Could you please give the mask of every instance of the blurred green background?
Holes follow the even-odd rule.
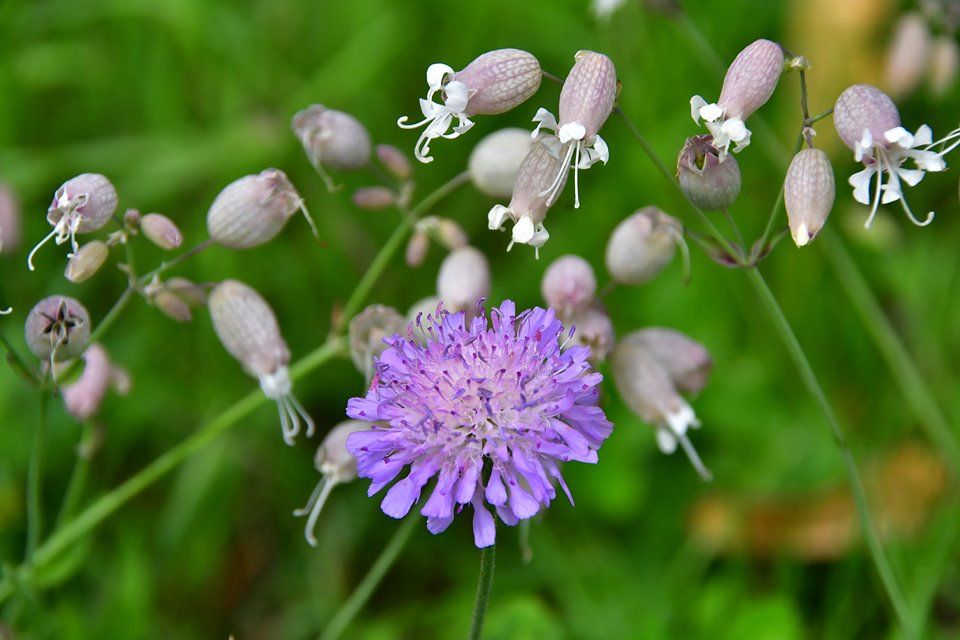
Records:
[[[889,0],[811,1],[711,0],[688,2],[686,18],[670,18],[629,1],[610,22],[596,20],[585,2],[546,0],[443,1],[7,0],[0,4],[0,178],[19,192],[24,212],[25,241],[0,257],[0,303],[16,307],[0,329],[23,352],[22,321],[35,300],[57,292],[77,297],[100,319],[122,290],[125,279],[111,267],[81,286],[63,280],[63,248],[45,247],[32,274],[23,265],[28,247],[47,232],[44,213],[56,186],[80,171],[104,172],[116,183],[121,206],[166,213],[182,227],[188,246],[205,238],[205,211],[224,184],[273,165],[287,172],[317,220],[324,243],[319,248],[299,217],[271,244],[242,253],[214,247],[179,271],[200,282],[235,277],[255,286],[273,304],[295,358],[314,348],[400,215],[351,207],[349,189],[374,182],[368,174],[337,175],[348,191],[327,194],[288,127],[292,113],[314,101],[353,113],[377,140],[411,151],[417,135],[395,127],[397,116],[416,113],[427,64],[441,61],[459,69],[483,51],[511,45],[534,52],[546,70],[562,77],[582,47],[606,52],[617,64],[623,106],[669,165],[694,127],[689,115],[689,96],[717,97],[721,83],[709,58],[687,40],[682,20],[694,22],[727,63],[749,41],[766,36],[811,59],[811,110],[821,112],[853,81],[880,82],[892,24],[906,7]],[[619,333],[654,324],[678,328],[708,346],[717,362],[712,381],[694,405],[705,426],[692,438],[717,479],[703,485],[681,455],[664,456],[656,449],[652,429],[626,411],[608,382],[604,407],[616,426],[595,467],[570,465],[565,472],[578,506],[559,500],[530,528],[533,561],[522,564],[515,530],[502,527],[487,638],[898,638],[892,615],[859,537],[837,448],[744,276],[693,252],[693,283],[684,287],[678,262],[647,287],[615,290],[606,301]],[[303,520],[290,516],[307,499],[318,477],[311,463],[317,440],[283,446],[273,406],[266,406],[126,506],[68,555],[54,585],[22,595],[1,611],[13,638],[307,638],[317,636],[397,527],[365,493],[366,480],[336,488],[321,519],[316,550],[303,541]],[[831,270],[820,240],[801,252],[786,240],[762,266],[846,427],[909,605],[927,621],[927,638],[960,635],[956,492]],[[956,364],[960,349],[960,255],[956,172],[931,175],[910,195],[914,210],[940,213],[928,229],[912,228],[895,207],[883,212],[870,235],[844,181],[856,168],[827,119],[818,125],[818,142],[833,151],[839,196],[826,233],[844,235],[878,299],[908,346],[952,424],[960,413]],[[109,397],[98,420],[103,433],[84,503],[120,483],[256,386],[217,343],[205,313],[179,326],[138,300],[104,340],[114,360],[131,370],[135,386],[127,398]],[[581,176],[583,207],[574,212],[568,192],[549,215],[551,238],[538,263],[524,246],[505,254],[506,236],[485,230],[491,200],[465,186],[433,211],[457,220],[492,261],[494,301],[510,296],[522,307],[540,304],[539,279],[552,258],[570,252],[588,258],[602,281],[605,239],[617,222],[641,206],[655,204],[696,226],[689,212],[615,118],[603,130],[612,160]],[[418,526],[408,547],[345,638],[462,638],[467,630],[479,562],[467,518],[438,537]],[[0,564],[20,562],[25,528],[24,482],[37,412],[37,392],[4,366],[0,375]],[[782,169],[769,152],[793,142],[799,121],[797,77],[786,74],[740,160],[745,185],[732,213],[749,236],[759,235],[780,186]],[[554,110],[560,88],[546,81],[537,97],[502,117],[476,117],[476,127],[460,140],[434,144],[435,163],[416,167],[421,197],[463,169],[473,144],[500,126],[526,126],[540,104]],[[323,431],[342,420],[346,399],[363,391],[363,379],[347,361],[336,361],[305,378],[296,391]],[[74,463],[80,426],[52,403],[43,496],[48,523],[54,518]],[[370,299],[402,309],[433,292],[441,252],[435,247],[425,265],[412,271],[397,257]],[[904,123],[911,131],[925,121],[939,134],[956,126],[960,95],[955,85],[943,98],[922,88],[900,101]],[[160,250],[140,249],[140,265],[160,262]]]

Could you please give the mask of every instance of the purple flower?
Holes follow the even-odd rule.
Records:
[[[517,314],[514,303],[508,300],[490,313],[491,327],[482,308],[469,324],[463,312],[452,314],[438,307],[437,314],[417,323],[428,339],[424,346],[412,339],[412,325],[406,338],[395,335],[377,362],[377,372],[366,396],[348,401],[347,416],[374,423],[369,430],[352,433],[346,447],[357,458],[359,476],[372,479],[368,494],[373,495],[388,485],[409,465],[409,473],[390,488],[380,506],[387,515],[401,519],[419,499],[424,486],[436,475],[436,485],[420,512],[427,517],[427,527],[434,535],[446,529],[462,506],[470,504],[474,510],[473,531],[478,548],[494,544],[496,523],[483,502],[493,506],[502,521],[511,526],[540,512],[556,497],[554,479],[573,502],[559,470],[560,462],[573,460],[595,464],[599,447],[613,429],[597,404],[602,376],[588,365],[589,347],[572,347],[560,352],[562,325],[552,309],[536,308]]]

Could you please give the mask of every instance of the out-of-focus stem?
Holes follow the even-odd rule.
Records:
[[[36,430],[28,469],[27,486],[27,534],[25,556],[26,561],[30,560],[41,538],[43,525],[42,520],[42,476],[43,456],[47,427],[47,412],[49,395],[46,390],[41,390],[39,398],[39,418]]]
[[[474,610],[473,612],[468,640],[480,640],[486,612],[492,587],[495,565],[495,545],[491,545],[482,549],[481,554],[481,565]]]

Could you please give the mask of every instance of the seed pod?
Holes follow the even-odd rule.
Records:
[[[839,136],[848,147],[861,155],[865,155],[862,149],[871,147],[876,144],[886,146],[887,142],[884,133],[901,125],[899,113],[891,98],[875,87],[865,84],[856,84],[843,91],[836,101],[833,116],[835,128]],[[860,144],[866,141],[870,144]]]
[[[531,137],[527,130],[516,128],[508,128],[493,132],[485,137],[474,147],[469,159],[468,169],[472,183],[483,194],[496,198],[506,198],[511,196],[519,173],[520,167],[531,148]]]
[[[427,331],[432,325],[428,318],[437,316],[438,308],[441,303],[440,297],[435,296],[430,296],[419,301],[413,305],[407,312],[408,329],[408,337],[417,341],[423,344],[427,342],[429,337],[429,332]]]
[[[933,41],[930,54],[929,69],[929,82],[932,93],[938,97],[942,97],[954,86],[960,66],[960,48],[954,38],[942,34]]]
[[[167,250],[172,250],[178,248],[182,243],[183,238],[179,229],[174,222],[164,215],[156,213],[151,213],[143,216],[140,226],[143,235],[151,242],[162,249]]]
[[[669,328],[654,327],[635,331],[631,339],[642,345],[662,366],[677,389],[683,392],[695,394],[700,392],[707,384],[713,365],[713,361],[706,348],[701,344],[691,339],[681,332]]]
[[[408,242],[405,252],[405,261],[408,266],[412,268],[420,266],[424,261],[429,250],[430,241],[427,233],[420,231],[415,231]]]
[[[677,242],[682,238],[682,224],[676,219],[666,214],[656,207],[648,206],[639,210],[621,222],[613,231],[606,247],[606,266],[612,277],[621,284],[636,285],[642,284],[654,278],[670,261],[674,254]]]
[[[558,173],[564,167],[563,160],[550,151],[549,145],[550,137],[534,141],[533,146],[521,165],[509,206],[495,205],[488,214],[488,227],[492,230],[500,230],[508,218],[515,222],[512,233],[512,239],[508,249],[515,243],[528,244],[534,247],[538,258],[538,249],[549,239],[549,234],[542,223],[551,205],[548,201],[549,192]],[[562,171],[560,191],[566,182],[566,172]]]
[[[792,237],[798,247],[804,246],[813,240],[824,224],[833,206],[835,195],[835,182],[832,167],[826,153],[818,149],[807,148],[800,151],[793,159],[787,172],[784,187],[784,201]]]
[[[567,347],[579,345],[589,347],[590,351],[589,362],[595,366],[604,361],[614,346],[616,340],[613,326],[610,318],[605,309],[597,303],[574,311],[565,324],[574,328],[573,337],[567,342]]]
[[[84,366],[83,371],[76,381],[62,388],[61,393],[68,413],[78,421],[85,421],[98,412],[111,382],[112,366],[106,351],[100,344],[92,344],[83,354]]]
[[[472,311],[480,300],[488,296],[490,289],[490,269],[486,258],[482,252],[470,246],[466,246],[455,250],[448,254],[441,264],[437,281],[437,291],[446,308],[455,311]]]
[[[393,308],[377,304],[368,307],[350,321],[348,335],[351,358],[358,371],[366,375],[369,381],[373,371],[373,359],[379,356],[388,346],[383,340],[398,334],[405,334],[408,324],[405,318]]]
[[[290,353],[280,331],[275,315],[267,303],[255,290],[237,280],[225,280],[217,285],[210,294],[208,304],[215,332],[226,350],[243,365],[245,371],[258,379],[261,388],[267,397],[277,402],[284,442],[291,445],[299,432],[301,418],[305,422],[307,438],[312,436],[315,426],[313,421],[293,395],[288,368]]]
[[[185,323],[192,321],[192,312],[189,304],[181,297],[174,292],[164,288],[157,292],[152,298],[153,304],[165,315],[176,322]]]
[[[784,65],[784,56],[782,47],[777,43],[762,38],[753,42],[741,51],[731,64],[726,73],[718,102],[726,119],[735,117],[744,121],[769,100],[776,87]]]
[[[411,178],[413,170],[410,162],[407,157],[401,150],[394,146],[387,144],[378,144],[375,149],[377,157],[380,162],[394,178],[401,181],[405,181]]]
[[[48,210],[47,217],[48,222],[53,225],[53,230],[33,248],[28,257],[29,270],[34,270],[32,259],[38,249],[50,239],[54,239],[56,244],[61,245],[69,240],[75,253],[78,249],[76,235],[93,232],[104,226],[115,212],[117,205],[117,194],[115,188],[104,175],[87,173],[72,178],[59,187]]]
[[[65,361],[76,357],[82,353],[86,347],[90,337],[91,325],[89,314],[83,305],[75,299],[64,296],[50,296],[37,303],[28,314],[25,324],[25,337],[29,350],[38,358],[52,363]]]
[[[570,139],[585,140],[597,135],[611,113],[616,102],[617,88],[616,70],[610,58],[602,54],[582,49],[575,56],[575,63],[564,82],[559,101],[559,125],[561,142],[567,142],[564,138],[564,128],[570,125]],[[584,130],[575,132],[573,128],[579,128]]]
[[[317,542],[314,533],[317,521],[324,505],[331,491],[336,485],[352,481],[357,478],[357,463],[355,457],[347,451],[346,442],[349,435],[355,432],[369,429],[369,422],[349,420],[340,423],[327,434],[317,450],[314,461],[316,467],[322,476],[305,507],[294,511],[295,517],[308,516],[305,528],[305,538],[311,546],[316,546]]]
[[[0,250],[8,252],[16,251],[20,244],[21,236],[21,208],[16,193],[10,185],[0,182],[0,235],[3,239],[0,243]]]
[[[700,209],[707,211],[718,211],[726,209],[731,206],[738,196],[741,185],[741,173],[736,159],[728,154],[724,154],[713,145],[713,136],[708,134],[695,136],[688,138],[678,158],[677,174],[681,188],[689,200]]]
[[[297,113],[292,120],[292,129],[300,140],[309,159],[315,167],[329,167],[342,170],[354,170],[362,168],[369,163],[371,152],[370,136],[364,126],[352,115],[339,111],[328,109],[322,105],[315,104]]]
[[[109,248],[106,243],[98,240],[93,240],[81,246],[69,259],[64,275],[67,280],[74,283],[81,283],[93,276],[102,266],[109,256]]]
[[[389,207],[396,203],[396,194],[391,190],[385,187],[376,186],[358,188],[352,196],[352,200],[355,206],[362,209],[373,210],[377,210]]]
[[[212,239],[221,245],[237,249],[246,249],[266,243],[278,235],[289,219],[299,210],[303,211],[316,236],[316,230],[303,204],[301,197],[282,171],[275,169],[267,169],[259,174],[246,176],[235,181],[223,189],[213,202],[207,216],[207,228]]]
[[[526,101],[538,90],[542,79],[542,71],[538,59],[528,52],[516,49],[500,49],[481,54],[462,70],[453,74],[452,81],[461,83],[468,88],[468,100],[463,112],[466,116],[481,115],[495,115],[509,111]]]
[[[541,293],[547,305],[554,309],[562,317],[568,317],[576,311],[583,309],[592,303],[596,290],[596,279],[592,266],[584,259],[575,255],[565,255],[554,260],[545,271],[541,284]]]
[[[889,51],[887,56],[885,73],[886,85],[892,95],[899,97],[904,96],[917,88],[923,77],[931,51],[931,37],[925,18],[918,13],[912,12],[902,16],[895,27]]]
[[[701,425],[692,408],[679,394],[668,372],[644,344],[636,331],[621,338],[613,349],[611,360],[613,375],[616,385],[625,404],[643,420],[656,428],[658,447],[665,453],[672,453],[679,442],[696,470],[706,481],[712,477],[703,464],[686,435],[690,427],[696,428]]]

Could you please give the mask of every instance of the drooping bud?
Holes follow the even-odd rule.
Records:
[[[123,224],[129,229],[134,231],[139,230],[142,219],[142,214],[138,209],[130,208],[125,211],[123,218]]]
[[[522,164],[531,149],[531,137],[527,130],[516,128],[506,128],[494,132],[486,136],[474,147],[469,159],[468,169],[472,183],[483,194],[496,198],[506,198],[511,196]]]
[[[396,203],[396,194],[391,190],[385,187],[379,186],[370,186],[357,189],[353,194],[352,199],[353,204],[359,208],[370,210],[377,210],[386,208],[392,206]]]
[[[54,229],[32,249],[28,257],[28,268],[34,269],[32,259],[39,248],[52,238],[57,245],[70,241],[73,253],[79,250],[75,235],[93,232],[104,226],[110,219],[117,207],[117,193],[111,182],[104,176],[100,174],[85,173],[70,179],[59,187],[48,210],[47,219]]]
[[[205,288],[185,278],[179,277],[171,277],[164,285],[164,289],[173,293],[179,297],[185,302],[192,307],[204,307],[207,303],[207,296]]]
[[[401,181],[405,181],[411,178],[413,171],[411,164],[405,154],[395,146],[387,144],[378,144],[376,147],[376,154],[380,162],[394,178]]]
[[[106,350],[99,344],[94,343],[88,347],[83,355],[84,367],[82,372],[75,382],[64,386],[61,391],[64,402],[68,413],[78,421],[85,421],[97,413],[111,383],[113,369]]]
[[[102,266],[109,256],[109,248],[106,243],[98,240],[94,240],[84,244],[70,257],[64,274],[66,279],[74,283],[81,283],[93,276]]]
[[[305,528],[305,538],[311,546],[316,546],[317,542],[314,533],[317,521],[329,494],[336,485],[352,481],[357,478],[357,465],[355,457],[347,451],[346,442],[349,435],[357,431],[370,429],[369,422],[349,420],[338,424],[327,434],[317,450],[314,461],[316,469],[320,472],[321,478],[309,499],[306,506],[293,512],[294,516],[308,516]]]
[[[679,156],[677,168],[677,174],[680,186],[687,198],[697,207],[706,211],[721,211],[731,206],[738,196],[741,185],[741,174],[737,161],[733,156],[721,152],[713,143],[713,136],[708,134],[688,138]]]
[[[242,364],[247,373],[257,378],[265,395],[277,402],[284,441],[291,445],[299,432],[301,419],[305,422],[307,438],[312,436],[315,426],[313,421],[294,396],[288,368],[290,352],[282,336],[275,315],[266,301],[252,288],[236,280],[225,280],[217,285],[210,293],[208,303],[211,318],[216,334],[227,351]]]
[[[563,157],[561,168],[548,188],[540,194],[546,196],[549,204],[554,203],[562,191],[567,174],[572,166],[574,173],[574,208],[580,208],[578,173],[580,169],[587,169],[599,161],[606,164],[609,158],[608,147],[598,133],[610,115],[616,102],[618,89],[615,66],[608,56],[591,51],[581,50],[575,56],[575,63],[564,82],[559,101],[559,121],[546,109],[539,109],[533,120],[538,123],[533,133],[535,138],[543,128],[553,131],[562,148],[559,152]]]
[[[310,161],[327,185],[328,189],[333,190],[337,187],[326,172],[327,167],[343,170],[354,170],[362,168],[369,163],[371,152],[371,140],[366,128],[352,115],[315,104],[295,114],[292,121],[292,129],[301,142]]]
[[[672,453],[679,442],[696,470],[705,480],[712,477],[688,439],[687,432],[690,427],[699,427],[700,423],[691,407],[679,393],[667,369],[645,344],[645,340],[640,332],[635,332],[620,338],[613,350],[611,359],[614,379],[624,403],[643,420],[656,428],[658,447],[665,453]]]
[[[270,168],[258,174],[245,176],[233,182],[223,189],[211,205],[207,218],[207,227],[211,238],[221,245],[237,249],[245,249],[263,244],[273,239],[283,228],[288,220],[299,210],[303,212],[316,236],[317,232],[299,194],[282,171]]]
[[[53,363],[69,360],[83,353],[89,340],[91,329],[90,317],[85,307],[77,300],[64,296],[50,296],[37,303],[28,314],[25,324],[25,337],[29,350],[39,359]]]
[[[678,242],[682,241],[683,228],[681,222],[652,205],[639,210],[619,223],[612,233],[607,245],[605,257],[607,269],[616,282],[629,285],[640,285],[654,278],[672,259]]]
[[[931,49],[931,37],[925,18],[918,13],[912,12],[902,16],[896,24],[887,57],[885,75],[887,88],[893,96],[900,97],[907,95],[918,87],[926,69]]]
[[[700,392],[706,385],[713,367],[713,360],[704,346],[678,331],[668,328],[653,327],[635,331],[633,339],[643,346],[663,367],[678,390],[685,393],[695,394]]]
[[[416,222],[415,231],[435,240],[448,250],[452,250],[467,246],[469,239],[466,233],[460,225],[452,219],[435,216],[426,216]]]
[[[369,382],[373,372],[373,359],[379,356],[388,346],[383,340],[398,334],[405,334],[408,324],[405,318],[394,308],[376,304],[368,307],[350,321],[348,335],[351,358],[358,371],[364,374]]]
[[[415,157],[422,162],[432,162],[429,145],[432,140],[441,137],[450,139],[458,137],[470,129],[474,124],[469,117],[475,115],[493,115],[507,112],[530,98],[540,86],[542,72],[538,60],[530,53],[516,49],[501,49],[482,54],[458,73],[445,64],[431,64],[426,75],[429,90],[426,99],[420,102],[424,120],[407,125],[407,116],[401,117],[397,124],[406,130],[426,126],[415,147]],[[434,103],[433,98],[440,91],[444,104]],[[459,121],[449,132],[455,117]]]
[[[563,161],[549,148],[554,139],[544,138],[534,142],[531,150],[521,165],[509,206],[495,205],[488,214],[488,229],[500,231],[508,218],[515,222],[508,250],[516,243],[527,244],[533,247],[538,259],[540,249],[550,237],[543,224],[547,212],[551,206],[544,192],[549,191],[555,178],[563,167]],[[567,174],[564,170],[562,179],[565,183]]]
[[[835,103],[833,117],[835,127],[840,139],[855,153],[858,163],[865,157],[872,157],[872,150],[874,143],[886,145],[885,133],[900,126],[901,122],[897,107],[889,96],[875,87],[865,84],[855,84],[843,91]]]
[[[445,307],[453,311],[473,311],[479,300],[489,295],[491,278],[489,264],[483,253],[473,247],[465,246],[450,252],[441,264],[437,280],[437,292]]]
[[[181,232],[174,222],[166,216],[156,213],[150,213],[143,216],[140,226],[143,235],[151,242],[162,249],[167,250],[172,250],[177,248],[182,244],[183,238]]]
[[[440,298],[436,296],[430,296],[415,303],[407,312],[408,330],[412,332],[412,338],[416,340],[422,344],[427,342],[428,338],[425,329],[431,327],[432,323],[428,320],[428,316],[436,317],[438,306],[442,304]]]
[[[792,237],[798,247],[804,246],[813,240],[824,224],[833,206],[835,195],[835,184],[833,170],[827,154],[819,149],[808,148],[802,150],[793,158],[786,175],[784,186],[784,202]]]
[[[428,234],[423,231],[415,230],[408,242],[405,251],[405,262],[410,268],[415,268],[421,265],[424,261],[429,250],[430,242]]]
[[[554,309],[560,317],[569,317],[575,312],[585,308],[592,303],[596,290],[596,278],[592,267],[585,259],[575,255],[565,255],[554,260],[545,271],[541,284],[541,293],[547,305]]]
[[[746,120],[770,98],[775,89],[784,67],[784,53],[780,45],[769,40],[759,39],[749,45],[739,53],[726,72],[719,100],[715,103],[709,104],[699,95],[693,97],[690,102],[692,119],[699,124],[702,118],[713,136],[716,147],[727,153],[732,142],[736,152],[750,144],[751,131],[745,127]]]
[[[190,305],[180,296],[166,288],[162,288],[153,295],[152,300],[153,304],[165,315],[176,322],[185,323],[192,321],[192,313]]]
[[[586,307],[578,309],[571,314],[565,324],[575,329],[573,336],[568,342],[566,346],[586,346],[590,348],[590,354],[588,361],[595,366],[604,361],[614,346],[616,339],[611,319],[605,309],[600,304],[592,304]]]
[[[960,66],[960,46],[954,38],[946,35],[941,35],[933,41],[930,54],[929,69],[929,82],[932,93],[939,98],[945,95],[955,84]]]
[[[0,183],[0,235],[3,239],[0,245],[0,250],[9,253],[17,250],[20,244],[21,236],[21,210],[19,200],[13,188],[8,184]]]

